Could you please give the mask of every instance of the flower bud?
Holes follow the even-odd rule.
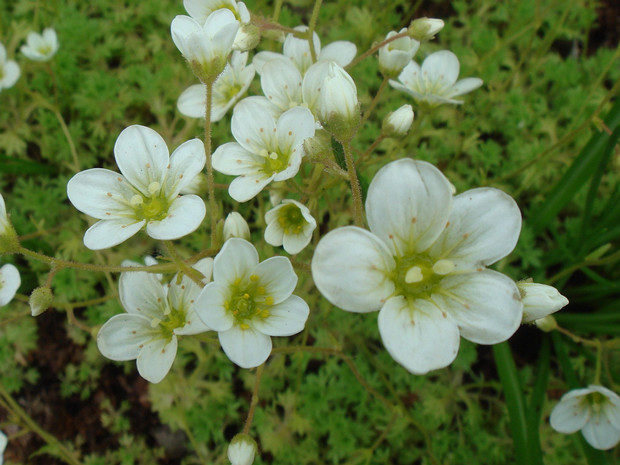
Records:
[[[530,282],[525,282],[521,281],[516,283],[520,291],[524,308],[523,313],[523,322],[525,323],[540,319],[559,310],[568,304],[568,299],[559,293],[558,290],[551,286]]]
[[[257,448],[256,442],[248,435],[243,433],[239,433],[233,438],[228,448],[227,452],[228,458],[232,465],[250,465],[253,463]]]
[[[541,330],[545,332],[550,332],[554,330],[558,327],[556,320],[552,315],[548,315],[544,317],[534,321],[535,325]]]
[[[361,120],[360,107],[357,96],[356,86],[350,75],[339,65],[333,61],[323,60],[311,66],[306,73],[303,83],[304,100],[310,104],[311,109],[326,130],[332,134],[339,142],[350,141],[357,131]]]
[[[47,286],[42,286],[33,290],[30,296],[29,301],[32,316],[35,317],[41,314],[47,310],[51,305],[53,301],[53,294],[51,288]]]
[[[408,29],[409,36],[421,42],[431,41],[435,35],[443,29],[444,25],[443,21],[439,19],[429,18],[424,17],[412,21]]]
[[[410,128],[414,118],[414,113],[410,104],[406,104],[395,111],[388,114],[384,119],[382,127],[383,134],[388,137],[402,137],[406,135]]]
[[[248,224],[245,220],[239,213],[235,212],[231,212],[227,217],[224,223],[223,230],[223,240],[224,242],[232,237],[243,238],[241,239],[250,240],[250,232]]]
[[[237,34],[235,41],[233,45],[233,49],[243,52],[251,50],[257,47],[260,41],[261,36],[259,27],[251,23],[242,24]]]
[[[391,41],[379,49],[378,56],[380,69],[383,74],[391,78],[397,78],[400,73],[403,69],[411,60],[420,46],[420,42],[410,37],[405,36]],[[397,34],[395,31],[390,31],[385,38],[389,39]],[[398,34],[408,31],[404,27]]]
[[[0,255],[4,253],[13,253],[19,249],[19,241],[16,233],[10,221],[9,221],[3,197],[0,194]]]

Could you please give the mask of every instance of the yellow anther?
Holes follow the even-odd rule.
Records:
[[[262,295],[266,293],[265,287],[261,286],[258,286],[256,290],[256,292],[260,295]]]
[[[144,201],[142,196],[137,194],[135,196],[134,194],[130,200],[130,204],[133,206],[137,206],[143,204]]]
[[[164,310],[164,315],[169,315],[171,312],[171,310],[167,305]]]
[[[265,298],[265,304],[270,306],[274,304],[274,298],[271,296],[269,296]]]
[[[433,265],[432,269],[435,274],[444,275],[451,273],[455,268],[455,263],[447,259],[443,259],[438,261]]]
[[[236,278],[233,284],[236,286],[237,286],[241,283],[241,279],[240,278]]]
[[[228,301],[224,302],[224,307],[227,311],[228,310],[230,309],[230,305]]]
[[[251,275],[250,278],[251,281],[255,282],[259,280],[259,276],[257,275]]]
[[[240,324],[240,328],[243,330],[247,330],[251,327],[247,324],[245,323],[241,323],[243,324]]]
[[[152,195],[153,195],[159,191],[161,186],[160,185],[158,182],[153,182],[149,184],[148,189],[149,193]]]
[[[270,152],[269,154],[269,158],[273,160],[279,159],[278,158],[278,154],[274,152]]]
[[[424,276],[420,267],[418,266],[412,266],[407,272],[405,276],[405,282],[409,284],[414,283],[421,282],[424,278]]]
[[[267,318],[270,314],[270,312],[269,311],[265,309],[260,312],[260,316],[263,318]]]
[[[242,297],[247,300],[248,298],[249,300],[250,296],[248,293],[244,293]]]

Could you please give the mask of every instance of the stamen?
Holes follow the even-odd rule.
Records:
[[[162,320],[158,318],[153,318],[151,321],[151,326],[152,328],[156,328],[161,322]]]
[[[454,271],[456,267],[453,261],[443,259],[438,261],[433,265],[432,269],[435,274],[446,275]]]
[[[135,196],[134,194],[130,200],[130,205],[135,207],[136,206],[143,204],[143,199],[141,195],[136,194]]]
[[[149,193],[152,195],[153,195],[159,191],[161,186],[160,185],[158,182],[153,182],[149,184],[148,189]]]
[[[251,281],[255,282],[259,280],[259,276],[257,275],[251,275],[250,278]]]
[[[409,284],[414,283],[421,282],[424,278],[424,276],[420,267],[418,266],[412,266],[407,272],[405,276],[405,282]]]

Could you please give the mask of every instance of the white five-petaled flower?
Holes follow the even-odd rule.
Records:
[[[541,319],[549,315],[558,311],[564,307],[569,303],[568,299],[564,296],[555,288],[551,286],[532,282],[516,282],[521,293],[524,308],[523,313],[523,322],[526,323]]]
[[[0,268],[0,307],[8,304],[12,300],[21,284],[21,280],[19,272],[15,266],[11,264],[6,264]]]
[[[177,350],[177,336],[198,334],[210,330],[197,315],[194,308],[194,302],[202,288],[185,274],[179,282],[177,274],[168,284],[162,284],[155,274],[144,272],[126,272],[121,274],[119,285],[120,300],[127,313],[115,315],[102,326],[97,337],[98,348],[105,357],[117,361],[137,360],[137,369],[141,376],[150,382],[159,383],[169,371],[175,358]],[[204,275],[203,283],[210,282],[213,266],[213,259],[205,258],[196,263],[193,267]]]
[[[239,27],[239,22],[231,10],[224,8],[215,11],[209,15],[205,22],[200,22],[188,16],[179,15],[174,18],[171,24],[171,33],[174,43],[189,63],[195,75],[204,83],[213,82],[224,69]]]
[[[514,200],[502,191],[491,188],[472,189],[453,198],[450,183],[438,169],[426,162],[403,159],[388,164],[379,170],[369,187],[366,203],[366,212],[370,231],[352,226],[336,229],[322,238],[317,247],[312,262],[312,273],[316,286],[331,303],[347,311],[364,313],[379,310],[378,324],[383,343],[394,359],[412,373],[420,374],[449,365],[456,356],[461,336],[475,343],[494,344],[505,340],[513,334],[521,322],[523,306],[516,283],[503,274],[485,268],[511,253],[516,243],[521,229],[520,211]]]
[[[7,60],[6,50],[3,44],[0,43],[0,91],[4,88],[9,88],[13,86],[19,78],[20,74],[20,69],[16,62],[12,60]]]
[[[288,34],[284,42],[282,54],[267,51],[259,52],[254,56],[253,63],[258,73],[262,74],[264,65],[274,59],[278,59],[285,58],[292,61],[301,74],[303,76],[313,63],[309,44],[307,39],[296,38],[293,34]],[[357,52],[356,45],[351,42],[345,41],[335,41],[322,48],[318,35],[314,31],[313,36],[313,42],[318,61],[328,60],[333,61],[344,67],[351,63]],[[296,26],[295,30],[303,32],[308,30],[307,26]]]
[[[254,197],[272,181],[280,181],[292,178],[297,174],[304,154],[303,142],[306,138],[314,136],[315,124],[313,115],[307,108],[295,107],[283,113],[276,119],[273,109],[263,97],[248,97],[237,104],[234,109],[231,124],[232,134],[238,142],[230,142],[219,146],[213,155],[213,168],[221,173],[238,176],[230,184],[229,195],[238,202],[244,202]]]
[[[226,113],[248,89],[254,77],[255,73],[253,65],[246,66],[248,52],[232,52],[230,61],[214,83],[212,100],[211,121],[217,123]],[[183,115],[195,118],[205,118],[206,110],[206,86],[202,84],[197,84],[189,87],[182,93],[177,102],[177,107]]]
[[[388,43],[379,49],[378,55],[379,65],[382,72],[386,75],[393,78],[397,77],[401,71],[406,67],[420,47],[420,42],[408,36],[403,36]],[[386,40],[391,38],[397,34],[395,31],[391,31],[386,35]],[[399,30],[399,34],[407,31],[407,27]]]
[[[170,157],[165,141],[156,131],[144,126],[134,125],[122,131],[117,140],[114,148],[115,158],[122,174],[99,168],[90,169],[76,174],[67,185],[68,197],[76,208],[86,214],[100,220],[87,230],[84,237],[86,247],[95,250],[111,247],[121,243],[146,226],[147,235],[160,240],[177,239],[194,231],[201,224],[206,212],[204,201],[196,195],[177,195],[202,169],[206,161],[203,143],[198,139],[187,141],[177,148]]]
[[[265,362],[271,352],[272,347],[271,336],[291,336],[302,331],[309,314],[309,307],[303,299],[292,294],[296,286],[297,277],[289,260],[280,256],[272,257],[260,263],[257,251],[251,243],[239,238],[232,238],[227,241],[214,260],[213,281],[205,287],[197,299],[195,308],[203,322],[214,330],[218,331],[219,341],[224,351],[231,361],[244,368],[256,367]]]
[[[591,385],[587,388],[572,390],[565,394],[551,412],[550,421],[552,428],[561,433],[571,434],[580,430],[588,443],[596,449],[605,450],[612,448],[620,441],[620,397],[612,391],[604,387],[596,385]]]
[[[443,50],[429,55],[423,62],[421,67],[414,61],[409,62],[398,77],[398,81],[390,80],[390,85],[394,88],[409,94],[418,102],[425,102],[431,106],[437,106],[444,103],[463,104],[463,100],[457,100],[453,98],[472,91],[483,85],[483,81],[479,78],[467,78],[457,81],[460,67],[458,59],[451,51]]]
[[[50,60],[58,50],[59,46],[55,30],[51,28],[45,28],[42,34],[30,32],[27,37],[27,44],[21,47],[21,52],[28,58],[34,61],[44,62]]]
[[[302,204],[292,199],[286,199],[265,214],[265,220],[267,224],[265,231],[265,241],[274,246],[283,246],[286,252],[290,254],[296,254],[306,247],[312,238],[312,234],[316,226],[316,222],[310,213],[309,209]]]

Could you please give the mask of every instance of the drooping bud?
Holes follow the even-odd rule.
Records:
[[[233,45],[233,49],[243,52],[247,51],[252,50],[257,47],[259,43],[261,38],[260,29],[255,25],[251,23],[245,23],[247,24],[242,24],[237,34],[235,41]]]
[[[41,314],[47,310],[52,304],[53,300],[53,294],[51,288],[47,286],[42,286],[33,290],[30,296],[29,301],[32,316],[35,317]]]
[[[534,321],[535,325],[541,330],[545,332],[550,332],[554,330],[558,327],[556,320],[552,315],[548,315],[544,317]]]
[[[392,112],[391,112],[383,119],[382,131],[385,136],[390,137],[402,137],[406,135],[410,128],[414,118],[414,114],[411,105],[407,104]]]
[[[397,78],[400,73],[406,65],[410,62],[420,46],[420,42],[408,36],[404,36],[391,41],[379,49],[378,56],[380,69],[383,74],[391,78]],[[395,31],[391,31],[386,35],[386,40],[398,34]],[[403,33],[408,30],[404,27],[399,33]]]
[[[253,463],[255,455],[257,451],[257,445],[253,438],[246,434],[240,433],[234,437],[229,445],[227,452],[228,458],[232,465],[250,465]]]
[[[560,294],[558,290],[551,286],[530,282],[516,282],[521,294],[524,308],[523,313],[523,322],[525,323],[534,321],[556,312],[568,304],[569,302],[567,298]]]
[[[429,18],[424,17],[412,21],[408,29],[409,36],[421,42],[431,41],[435,35],[443,29],[444,23],[441,19]]]
[[[227,217],[224,223],[223,228],[223,242],[233,237],[241,238],[250,241],[250,230],[247,222],[239,213],[235,212],[231,212]]]

